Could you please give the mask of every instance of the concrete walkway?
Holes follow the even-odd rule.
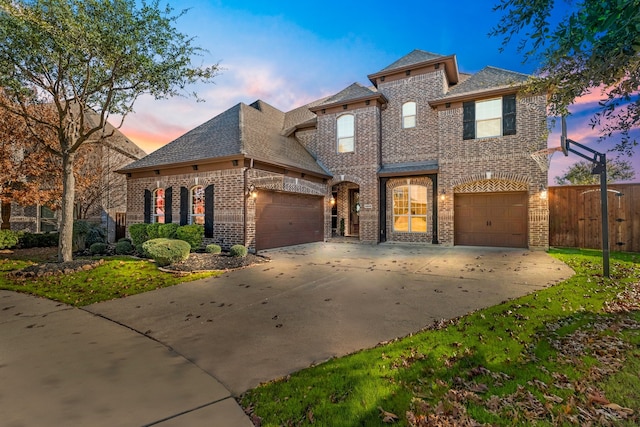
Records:
[[[262,252],[273,261],[211,278],[85,307],[85,311],[9,292],[0,293],[0,338],[3,344],[0,356],[0,413],[16,414],[8,425],[57,425],[72,419],[75,425],[209,425],[252,425],[232,398],[262,382],[281,377],[310,365],[418,331],[437,320],[451,318],[544,288],[573,275],[572,270],[544,253],[514,249],[420,246],[416,245],[316,243]]]

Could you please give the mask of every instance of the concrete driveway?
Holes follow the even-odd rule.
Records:
[[[545,253],[515,249],[425,246],[392,244],[368,245],[341,243],[315,243],[261,252],[272,261],[219,276],[122,299],[87,306],[86,310],[127,326],[164,344],[217,379],[236,396],[262,382],[281,377],[332,357],[340,356],[415,332],[437,320],[451,318],[541,289],[571,276],[574,271]]]

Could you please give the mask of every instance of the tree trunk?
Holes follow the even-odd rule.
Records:
[[[0,229],[7,230],[11,229],[10,228],[11,206],[11,200],[1,200],[1,208],[0,206],[1,214],[1,222]]]
[[[72,261],[73,247],[73,219],[75,192],[75,178],[73,172],[75,153],[63,153],[62,159],[63,175],[63,189],[62,196],[61,219],[59,234],[58,257],[58,262],[63,262]]]

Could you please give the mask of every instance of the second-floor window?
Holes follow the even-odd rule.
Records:
[[[416,126],[416,102],[407,102],[402,105],[402,128],[412,128]]]
[[[153,223],[165,223],[165,191],[163,188],[159,188],[153,191]]]
[[[516,133],[516,99],[515,95],[507,95],[500,98],[495,98],[486,100],[465,102],[463,104],[463,139],[470,139],[503,136],[504,135],[512,135]]]
[[[352,152],[354,151],[355,134],[354,117],[352,114],[346,114],[341,116],[337,120],[337,141],[338,139],[337,149],[339,153]]]
[[[190,196],[190,224],[195,224],[204,225],[205,219],[205,199],[204,188],[201,186],[195,186],[191,189]]]

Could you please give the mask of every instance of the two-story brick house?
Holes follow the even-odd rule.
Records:
[[[488,66],[474,75],[460,74],[455,55],[444,56],[416,50],[369,77],[372,87],[355,83],[336,94],[285,113],[261,101],[237,105],[120,171],[127,174],[128,192],[127,224],[143,222],[203,223],[207,240],[228,247],[239,242],[255,250],[328,239],[337,234],[356,237],[361,241],[374,243],[386,241],[541,248],[548,248],[548,207],[544,190],[548,177],[530,155],[546,146],[545,96],[519,93],[528,76]]]

